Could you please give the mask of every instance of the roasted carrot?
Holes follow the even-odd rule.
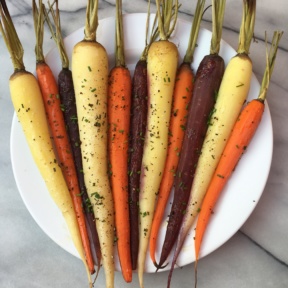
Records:
[[[131,93],[132,85],[130,73],[125,64],[123,24],[122,13],[122,0],[116,0],[116,45],[115,58],[116,62],[114,68],[110,71],[108,85],[108,152],[110,164],[110,179],[114,203],[115,215],[115,222],[118,253],[123,277],[126,282],[132,282],[132,266],[130,250],[130,233],[129,214],[128,191],[128,158],[129,136],[130,123]]]
[[[162,249],[158,268],[160,268],[169,255],[177,238],[186,209],[190,194],[191,187],[194,179],[194,176],[204,137],[208,127],[209,117],[215,103],[215,96],[220,86],[224,71],[224,60],[219,54],[222,31],[222,25],[224,17],[225,6],[226,0],[217,1],[212,0],[213,17],[212,30],[212,35],[210,49],[210,54],[205,56],[200,63],[196,73],[192,100],[188,109],[188,116],[183,143],[182,150],[180,154],[179,164],[175,173],[174,188],[174,196],[169,216],[168,224]]]
[[[103,266],[106,278],[106,287],[110,288],[114,287],[114,275],[115,271],[114,256],[114,214],[113,199],[109,181],[108,170],[107,135],[107,106],[108,84],[108,56],[105,48],[100,43],[96,41],[96,33],[98,25],[98,1],[89,0],[86,9],[86,20],[84,34],[84,39],[76,44],[73,48],[71,66],[75,93],[79,131],[81,144],[81,149],[83,169],[85,184],[95,217],[96,228],[99,236]]]
[[[170,194],[174,180],[175,173],[177,168],[182,146],[187,118],[188,110],[188,106],[191,100],[193,91],[194,75],[191,65],[198,35],[205,3],[205,0],[198,0],[196,8],[193,23],[191,29],[189,43],[182,63],[178,69],[176,79],[173,96],[172,111],[169,129],[169,135],[167,155],[163,176],[160,187],[152,224],[149,245],[150,256],[154,264],[157,265],[155,256],[157,241],[159,230]]]
[[[171,113],[173,92],[177,69],[178,61],[178,50],[176,45],[172,42],[168,40],[175,27],[176,23],[178,8],[178,1],[169,0],[170,1],[156,1],[157,9],[158,25],[160,40],[152,43],[148,51],[147,62],[148,92],[148,103],[147,126],[145,135],[143,156],[141,169],[139,198],[140,228],[138,262],[138,274],[140,287],[144,287],[143,280],[143,276],[152,222],[156,200],[165,165],[167,153],[168,141],[169,124]]]
[[[139,205],[140,175],[142,160],[147,119],[148,101],[147,65],[147,53],[150,46],[156,38],[158,33],[155,29],[156,20],[154,22],[150,36],[149,43],[148,42],[148,33],[150,18],[150,0],[148,3],[148,8],[146,28],[145,47],[135,67],[134,74],[132,80],[132,92],[131,107],[130,126],[128,168],[129,173],[128,182],[129,204],[131,253],[132,268],[134,271],[137,267],[137,263],[139,243]]]
[[[60,15],[58,5],[58,0],[53,3],[55,6],[55,13],[49,1],[48,0],[49,11],[52,16],[55,28],[54,30],[48,14],[49,13],[45,13],[46,20],[50,29],[52,37],[55,41],[58,49],[62,65],[62,69],[58,75],[58,86],[61,105],[61,109],[63,113],[66,126],[74,159],[79,185],[81,193],[82,203],[88,236],[90,241],[91,252],[93,257],[94,263],[97,267],[97,276],[101,265],[100,266],[101,258],[101,253],[99,239],[96,229],[95,222],[95,218],[87,192],[84,179],[81,150],[81,144],[79,132],[75,94],[71,70],[69,68],[69,59],[65,47],[61,32]]]
[[[15,72],[11,76],[9,82],[12,103],[22,128],[31,153],[34,160],[45,183],[51,197],[61,212],[65,220],[75,246],[85,266],[89,281],[90,287],[92,287],[90,272],[86,262],[81,236],[77,221],[77,216],[73,207],[73,203],[64,178],[61,170],[58,164],[50,136],[49,128],[40,88],[37,80],[34,75],[26,71],[23,62],[23,49],[13,24],[5,1],[1,0],[0,11],[1,16],[0,29],[4,40],[10,53]]]
[[[36,36],[36,44],[35,48],[36,58],[36,72],[42,95],[45,109],[52,137],[52,140],[55,145],[56,153],[58,160],[71,195],[77,217],[79,227],[85,252],[86,260],[92,275],[95,271],[94,268],[94,264],[91,252],[89,239],[86,226],[85,218],[82,207],[82,202],[79,196],[81,192],[79,185],[73,156],[61,107],[58,88],[56,80],[49,66],[45,62],[43,51],[44,17],[44,8],[42,4],[42,0],[39,0],[39,9],[37,8],[35,0],[33,0],[33,12]]]
[[[188,203],[186,211],[177,241],[177,247],[175,251],[175,255],[180,253],[181,248],[186,236],[189,232],[198,214],[210,181],[234,124],[238,116],[249,91],[250,83],[252,72],[252,63],[248,55],[253,33],[255,18],[255,0],[243,0],[243,14],[239,38],[239,42],[238,53],[228,63],[225,69],[224,75],[221,83],[214,108],[209,120],[209,126],[203,144],[196,169]]]
[[[201,207],[196,227],[195,242],[195,273],[197,270],[197,265],[202,241],[211,215],[223,188],[224,188],[242,155],[246,150],[256,131],[261,121],[264,111],[266,94],[269,86],[269,83],[273,70],[279,42],[283,33],[275,30],[269,54],[267,57],[267,63],[258,98],[254,99],[245,106],[238,118],[226,145],[210,183]],[[195,282],[197,284],[197,277]]]

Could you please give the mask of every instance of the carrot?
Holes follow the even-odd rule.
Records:
[[[275,30],[269,54],[269,58],[267,55],[267,63],[258,98],[253,100],[246,105],[240,114],[226,145],[210,183],[204,199],[196,226],[195,245],[195,271],[197,271],[197,265],[202,241],[211,215],[223,188],[224,188],[242,155],[246,150],[256,131],[261,121],[262,116],[264,112],[265,100],[271,76],[273,70],[279,42],[283,33]]]
[[[86,19],[84,35],[84,39],[76,44],[73,48],[72,55],[72,74],[75,92],[76,104],[81,146],[82,161],[85,184],[95,217],[96,228],[99,236],[103,266],[106,278],[106,288],[114,287],[114,275],[115,271],[114,254],[114,215],[113,198],[110,185],[108,172],[107,133],[108,128],[107,121],[108,69],[108,55],[103,45],[96,41],[96,32],[98,24],[98,1],[89,0],[86,9]]]
[[[177,72],[176,80],[173,94],[172,115],[170,121],[168,146],[166,163],[160,187],[152,224],[149,245],[150,256],[155,266],[157,266],[155,257],[156,247],[159,230],[173,183],[175,174],[178,164],[181,151],[185,128],[187,120],[188,106],[191,100],[193,91],[194,74],[191,65],[198,35],[203,11],[204,10],[205,0],[198,0],[193,22],[191,29],[189,42],[184,59]]]
[[[239,40],[238,54],[230,60],[225,70],[223,78],[217,96],[216,102],[213,110],[210,116],[208,129],[206,134],[198,161],[187,207],[176,245],[175,255],[180,253],[183,243],[195,220],[198,215],[204,197],[211,179],[215,170],[228,138],[234,125],[249,91],[252,72],[252,62],[248,56],[250,44],[252,39],[255,19],[255,0],[244,0],[243,5],[243,15]]]
[[[40,88],[37,80],[34,75],[26,71],[23,62],[23,49],[13,24],[5,1],[1,0],[0,10],[1,16],[0,29],[10,54],[14,68],[14,72],[11,76],[9,82],[11,97],[14,108],[21,125],[32,156],[39,170],[51,197],[61,212],[65,220],[74,244],[84,264],[86,269],[90,287],[92,287],[90,272],[86,262],[81,236],[77,221],[77,216],[73,207],[73,203],[64,178],[61,170],[56,159],[52,143]]]
[[[116,62],[114,68],[110,71],[108,84],[108,122],[109,126],[108,135],[108,150],[110,165],[110,179],[114,201],[115,217],[115,222],[118,253],[123,277],[126,282],[132,282],[132,266],[130,250],[130,233],[129,214],[128,191],[128,156],[129,138],[130,120],[131,98],[131,90],[132,86],[130,73],[125,65],[124,46],[124,40],[122,18],[122,0],[116,0],[116,49],[115,53]]]
[[[147,66],[147,53],[150,46],[153,43],[157,36],[157,30],[154,30],[156,21],[154,21],[149,42],[147,41],[150,16],[150,0],[148,1],[148,8],[146,30],[146,44],[140,58],[136,64],[132,81],[132,90],[131,109],[130,126],[128,171],[129,171],[128,180],[129,204],[130,226],[131,255],[132,267],[134,271],[137,267],[137,263],[139,243],[139,198],[140,176],[144,144],[144,139],[147,121],[148,99]]]
[[[168,1],[161,1],[162,7],[160,1],[156,1],[158,16],[158,25],[160,41],[154,41],[148,50],[147,63],[148,91],[148,104],[147,124],[144,143],[144,147],[140,179],[139,205],[140,221],[140,228],[138,260],[138,275],[140,287],[143,287],[143,276],[152,222],[156,199],[164,170],[167,153],[168,141],[169,124],[171,113],[173,91],[176,76],[178,61],[178,50],[175,44],[168,40],[176,24],[178,8],[178,1],[170,0]]]
[[[35,49],[36,53],[36,72],[42,95],[45,109],[52,136],[52,140],[55,145],[56,153],[59,160],[59,164],[61,168],[73,201],[74,207],[76,213],[82,240],[85,252],[86,260],[92,275],[95,271],[94,268],[94,264],[91,252],[89,238],[87,232],[85,218],[82,207],[82,202],[80,196],[80,189],[73,157],[64,119],[60,103],[58,86],[50,67],[45,62],[42,49],[43,43],[44,9],[43,11],[42,0],[39,1],[39,12],[36,6],[35,0],[33,0],[33,12],[36,36],[36,45]]]
[[[58,0],[52,3],[56,5],[55,11],[48,0],[49,11],[52,16],[55,27],[55,30],[53,27],[48,14],[45,9],[45,15],[52,37],[55,41],[61,58],[62,68],[58,76],[58,86],[61,105],[61,109],[63,113],[68,135],[75,164],[79,186],[81,193],[82,203],[87,231],[90,243],[91,251],[95,265],[97,265],[97,276],[99,272],[101,259],[101,253],[99,239],[96,229],[95,222],[95,218],[87,192],[85,185],[83,170],[81,150],[80,146],[81,144],[79,133],[79,130],[77,118],[77,112],[75,95],[71,70],[69,68],[69,59],[66,51],[61,32],[60,15],[59,16]]]
[[[188,109],[188,116],[182,148],[174,182],[174,196],[171,209],[169,216],[168,224],[158,267],[161,268],[164,262],[167,258],[177,238],[183,218],[186,212],[187,204],[189,200],[191,187],[193,182],[198,159],[203,142],[209,123],[209,117],[213,109],[215,102],[215,96],[220,86],[224,72],[224,60],[219,54],[222,31],[222,25],[224,17],[225,4],[226,0],[218,1],[212,0],[213,15],[212,35],[210,49],[210,54],[205,56],[200,63],[196,73],[192,100]]]

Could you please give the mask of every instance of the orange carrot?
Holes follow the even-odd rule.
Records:
[[[153,219],[149,244],[150,256],[155,266],[156,264],[155,254],[159,230],[174,180],[174,176],[177,168],[185,130],[185,126],[187,121],[188,105],[192,99],[194,78],[194,74],[191,65],[198,35],[203,11],[205,3],[205,0],[199,0],[196,9],[193,23],[191,30],[189,42],[183,62],[178,69],[176,79],[173,96],[173,101],[171,118],[169,128],[169,142],[165,167],[159,191],[157,203]]]
[[[50,67],[45,62],[42,50],[43,42],[43,20],[45,7],[42,5],[42,1],[39,1],[39,12],[37,8],[34,0],[33,1],[33,14],[35,23],[36,39],[36,72],[42,96],[50,130],[58,159],[59,163],[71,196],[74,207],[76,213],[83,246],[87,263],[91,274],[95,273],[94,264],[90,247],[90,243],[86,227],[85,217],[82,205],[81,194],[72,152],[69,139],[66,128],[63,113],[61,109],[61,104],[59,96],[58,86]]]
[[[116,232],[118,253],[123,277],[126,282],[132,282],[132,264],[130,250],[130,235],[129,214],[128,191],[128,155],[129,139],[130,119],[131,97],[132,82],[129,70],[125,67],[125,60],[123,42],[122,5],[122,0],[116,0],[116,42],[117,46],[116,53],[116,63],[114,68],[110,71],[108,85],[108,121],[109,125],[108,134],[108,152],[111,169],[111,185],[114,202]]]
[[[254,99],[246,105],[240,114],[238,119],[235,124],[216,169],[210,183],[204,199],[202,205],[196,227],[195,242],[195,275],[197,275],[197,264],[199,257],[200,249],[204,234],[215,205],[225,185],[228,181],[237,164],[253,137],[261,121],[262,116],[264,112],[265,100],[270,78],[274,67],[274,62],[275,60],[279,42],[282,35],[282,32],[274,32],[274,35],[270,51],[269,57],[267,57],[267,66],[264,75],[258,99]],[[195,288],[198,279],[195,277]]]

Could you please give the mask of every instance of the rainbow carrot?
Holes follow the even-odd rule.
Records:
[[[176,79],[173,96],[172,112],[170,121],[169,132],[169,137],[168,144],[169,142],[165,167],[160,187],[152,224],[149,246],[150,256],[155,266],[157,266],[155,255],[158,235],[160,227],[172,187],[179,160],[179,156],[181,152],[182,144],[184,136],[186,123],[187,122],[188,106],[192,98],[194,83],[194,74],[191,65],[198,35],[205,3],[205,0],[199,0],[197,4],[192,27],[191,28],[189,43],[187,49],[183,62],[178,69]]]
[[[33,0],[33,13],[36,37],[36,44],[35,48],[36,58],[36,72],[43,99],[45,109],[50,129],[52,136],[52,140],[55,145],[56,153],[63,174],[70,192],[74,206],[75,211],[77,215],[77,219],[85,252],[86,260],[92,275],[95,272],[94,267],[94,263],[91,252],[90,246],[90,242],[87,231],[85,217],[82,206],[82,201],[79,196],[81,193],[80,189],[75,165],[70,143],[69,137],[67,133],[66,126],[61,108],[61,104],[59,96],[59,92],[57,83],[52,71],[45,61],[43,50],[44,18],[45,14],[44,10],[45,8],[42,3],[42,0],[39,0],[39,9],[37,8],[35,0]]]
[[[261,121],[264,112],[265,100],[271,76],[273,70],[279,42],[283,33],[275,30],[269,54],[267,57],[267,63],[258,98],[253,100],[246,105],[240,114],[226,145],[210,183],[201,207],[196,227],[195,242],[195,254],[196,258],[195,263],[195,276],[197,276],[197,266],[202,241],[213,210],[222,191],[233,172],[242,155],[246,150],[256,131]],[[195,286],[197,283],[197,277],[195,279]]]
[[[116,0],[116,62],[115,67],[111,70],[109,75],[108,98],[108,152],[110,164],[110,180],[114,202],[115,216],[115,222],[117,242],[118,253],[123,277],[126,282],[132,282],[132,266],[130,250],[130,233],[129,214],[128,191],[128,155],[129,139],[130,121],[131,95],[132,83],[130,73],[125,64],[124,47],[122,9],[122,0]]]

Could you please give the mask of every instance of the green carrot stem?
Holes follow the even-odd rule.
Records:
[[[0,3],[0,13],[1,17],[0,22],[0,30],[10,55],[14,69],[15,72],[22,70],[25,70],[24,62],[23,61],[24,51],[22,45],[20,41],[17,33],[13,24],[12,19],[8,10],[5,0],[1,0]]]
[[[95,42],[96,40],[96,32],[98,25],[98,0],[88,0],[88,2],[86,10],[86,19],[84,33],[84,40],[87,41],[91,41]]]
[[[35,0],[33,0],[32,3],[32,7],[33,15],[34,25],[36,40],[35,49],[36,61],[37,63],[46,61],[45,60],[45,59],[43,51],[44,29],[44,19],[45,21],[44,12],[45,8],[41,0],[38,3],[39,7],[38,9]]]
[[[267,36],[265,33],[266,49],[266,66],[264,74],[262,81],[258,98],[259,100],[264,101],[266,98],[267,92],[269,85],[271,77],[274,67],[276,57],[280,40],[283,34],[283,31],[274,31],[273,37],[271,45],[269,52],[268,53],[267,44]]]
[[[198,36],[203,13],[205,2],[205,0],[198,0],[193,21],[192,28],[190,32],[188,47],[186,51],[186,53],[184,57],[184,61],[183,62],[192,64],[193,60],[194,51],[195,49]]]
[[[159,34],[160,40],[168,40],[175,28],[177,21],[178,12],[179,6],[178,0],[175,1],[175,5],[173,0],[156,0],[157,12],[158,24]]]
[[[226,0],[212,0],[212,36],[210,50],[210,54],[218,54],[220,50],[220,43],[222,35],[222,28],[223,24],[225,7],[226,3]]]
[[[125,67],[125,55],[124,50],[125,52],[124,45],[124,39],[123,26],[122,7],[122,0],[116,0],[116,27],[115,25],[116,31],[116,46],[115,50],[116,62],[116,67],[122,66]]]
[[[148,42],[148,35],[150,19],[150,3],[151,1],[149,0],[148,3],[147,19],[146,24],[146,28],[145,43],[145,47],[142,53],[141,52],[140,60],[145,60],[147,59],[148,51],[151,45],[157,38],[159,34],[159,31],[157,25],[156,27],[157,19],[157,14],[156,14],[153,22],[152,29],[149,40]]]
[[[243,8],[242,19],[239,36],[239,45],[237,51],[237,53],[241,54],[243,53],[247,55],[249,54],[250,45],[253,38],[255,21],[256,7],[256,0],[243,0],[244,2]]]
[[[46,9],[44,10],[45,14],[46,21],[50,30],[52,38],[53,38],[58,48],[62,65],[62,68],[67,69],[65,68],[69,68],[69,60],[65,47],[61,31],[61,26],[59,12],[58,4],[58,0],[54,0],[56,1],[51,5],[49,0],[48,1],[49,11],[52,16],[54,24],[55,24],[55,32],[54,30],[51,22],[49,18],[48,13]],[[54,12],[53,7],[54,3],[56,6],[56,10],[55,8],[56,13]]]

